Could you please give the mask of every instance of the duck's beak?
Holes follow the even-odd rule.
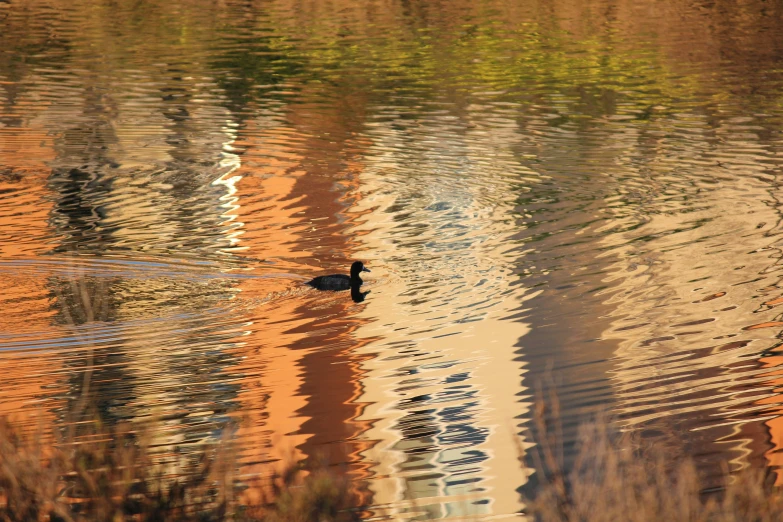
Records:
[[[362,272],[371,272],[371,270],[367,269],[369,268],[363,267],[362,270]]]

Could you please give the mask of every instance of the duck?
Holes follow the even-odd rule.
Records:
[[[356,289],[364,283],[359,274],[362,272],[372,272],[360,261],[356,261],[351,265],[350,272],[350,276],[342,274],[338,274],[319,276],[306,283],[308,285],[319,290],[339,291],[351,289]]]

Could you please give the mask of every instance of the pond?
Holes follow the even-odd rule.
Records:
[[[517,459],[517,443],[534,444],[533,405],[557,397],[566,453],[572,452],[577,426],[599,412],[610,412],[622,428],[649,435],[672,433],[667,443],[692,456],[708,474],[726,460],[734,468],[769,467],[782,483],[783,413],[783,285],[780,170],[783,156],[783,11],[767,2],[620,1],[250,0],[0,0],[0,368],[5,375],[0,414],[49,429],[62,429],[85,404],[108,424],[121,421],[151,427],[156,446],[188,452],[233,432],[247,477],[292,460],[320,457],[351,474],[374,516],[401,518],[511,517],[520,511],[531,470]],[[316,275],[345,272],[357,258],[366,264],[363,302],[344,292],[319,292],[303,284]]]

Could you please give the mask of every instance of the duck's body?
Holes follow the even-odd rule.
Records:
[[[351,288],[351,279],[349,276],[342,274],[337,274],[333,275],[319,276],[306,283],[309,285],[319,290],[331,290],[333,291],[346,290]],[[359,279],[359,285],[363,284],[362,283],[361,279]]]
[[[347,290],[361,286],[364,283],[358,274],[363,271],[370,272],[370,270],[364,267],[362,261],[357,261],[352,264],[349,276],[342,274],[319,276],[306,283],[316,289],[321,290],[336,291]]]

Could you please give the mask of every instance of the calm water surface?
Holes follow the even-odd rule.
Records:
[[[371,515],[381,519],[514,517],[529,473],[516,461],[515,436],[536,443],[527,430],[535,397],[557,392],[568,450],[578,424],[603,408],[615,413],[624,428],[655,434],[663,426],[678,426],[669,444],[693,455],[707,473],[727,459],[734,468],[769,466],[777,475],[783,465],[783,307],[780,175],[783,152],[783,12],[769,2],[513,1],[295,0],[60,1],[12,0],[0,4],[0,364],[4,376],[0,414],[63,429],[86,401],[107,423],[124,421],[152,428],[156,444],[185,455],[235,429],[245,476],[267,473],[282,462],[322,455],[354,476]],[[320,293],[302,285],[314,275],[346,270],[354,258],[369,265],[366,301],[355,304],[346,293]]]

